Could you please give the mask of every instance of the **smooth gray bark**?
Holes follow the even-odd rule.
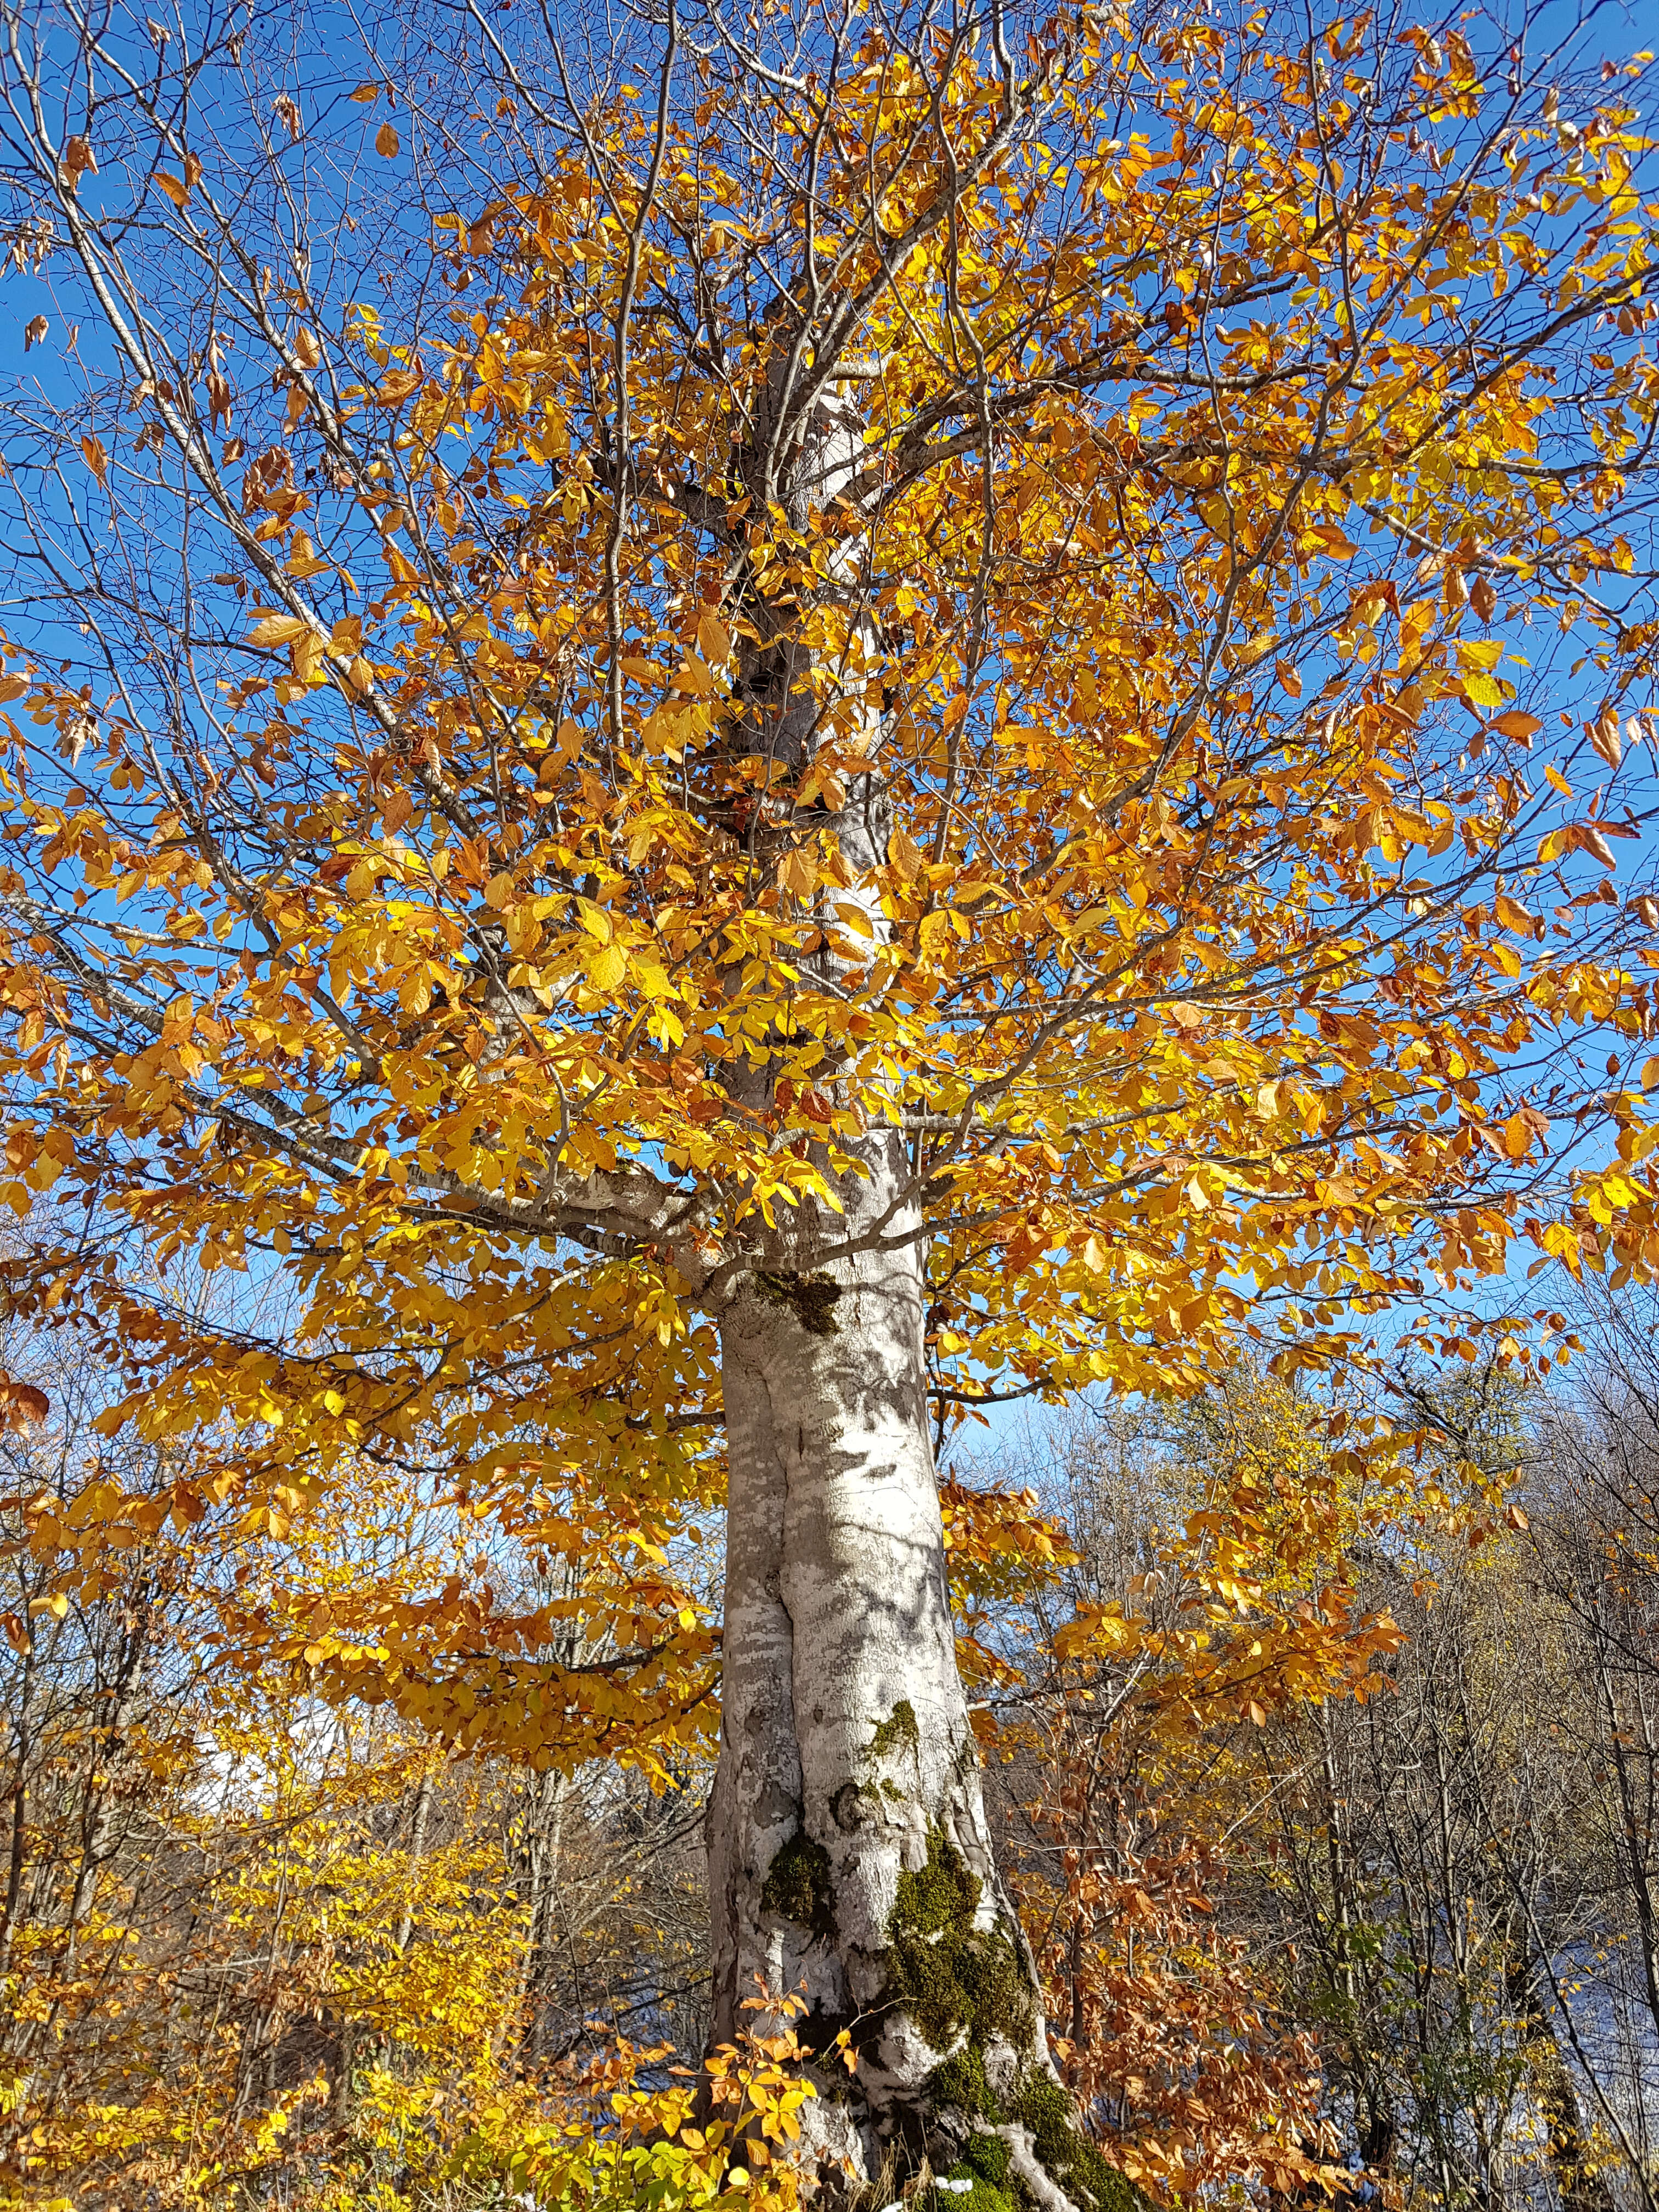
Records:
[[[806,2034],[822,2043],[848,2026],[861,2054],[855,2097],[816,2114],[829,2151],[873,2172],[884,2136],[927,2136],[930,2079],[942,2059],[894,1996],[890,1937],[902,1871],[921,1874],[945,1843],[981,1885],[975,1925],[1018,1946],[1017,1927],[994,1863],[974,1741],[957,1670],[923,1366],[924,1290],[918,1242],[816,1268],[800,1249],[746,1279],[722,1320],[723,1376],[730,1460],[721,1758],[711,1817],[715,2037],[728,2039],[742,2024],[744,1997],[803,1990],[812,2006]],[[917,1226],[894,1201],[908,1170],[900,1136],[886,1132],[866,1144],[867,1180],[845,1185],[852,1229],[885,1212],[888,1236]]]

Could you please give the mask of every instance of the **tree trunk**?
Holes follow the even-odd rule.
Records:
[[[925,1385],[921,1246],[902,1197],[908,1164],[897,1132],[866,1140],[866,1179],[847,1178],[836,1239],[878,1230],[887,1247],[817,1268],[810,1211],[793,1243],[744,1279],[722,1318],[723,1377],[730,1463],[721,1758],[710,1815],[714,2039],[727,2040],[744,2024],[744,2000],[802,1991],[810,2005],[803,2039],[824,2053],[844,2028],[860,2060],[854,2079],[830,2058],[806,2115],[819,2156],[861,2181],[929,2160],[992,2187],[1017,2177],[1047,2212],[1117,2200],[1123,2186],[1078,2132],[1048,2058],[1033,1964],[994,1863],[974,1741],[956,1660]]]
[[[826,2057],[804,2118],[823,2176],[875,2183],[927,2162],[975,2181],[975,2212],[1012,2212],[1016,2188],[1042,2212],[1101,2212],[1127,2202],[1127,2186],[1076,2129],[1073,2106],[1048,2059],[1034,1964],[994,1865],[954,1641],[925,1381],[925,1233],[904,1134],[889,1126],[848,1146],[859,1166],[839,1177],[840,1214],[804,1203],[767,1237],[719,1310],[730,1472],[720,1760],[709,1815],[714,2041],[728,2041],[744,2026],[746,2001],[804,1993],[806,2043]],[[836,651],[809,646],[799,604],[772,609],[756,591],[734,748],[765,766],[763,789],[799,775],[836,727],[846,802],[811,810],[797,826],[835,838],[867,928],[862,943],[842,935],[827,908],[812,966],[832,988],[862,988],[870,945],[890,935],[874,875],[887,862],[890,812],[882,777],[848,768],[880,755],[882,650],[862,579],[863,543],[855,529],[842,540],[817,598],[817,635],[843,639]],[[839,500],[868,459],[858,406],[843,383],[827,386],[779,444],[793,456],[786,482],[751,483],[757,501],[781,501],[797,530]],[[752,1065],[731,1078],[763,1114],[773,1107],[775,1068]],[[752,851],[769,862],[764,811],[748,817]],[[830,2052],[843,2028],[859,2060],[854,2076]],[[833,1061],[813,1078],[834,1089]]]

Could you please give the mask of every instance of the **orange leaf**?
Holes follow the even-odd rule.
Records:
[[[1510,708],[1495,718],[1490,726],[1498,733],[1525,742],[1528,741],[1540,731],[1543,726],[1539,718],[1517,708]]]
[[[35,1387],[0,1376],[0,1432],[11,1433],[21,1432],[46,1420],[51,1403],[45,1392]]]

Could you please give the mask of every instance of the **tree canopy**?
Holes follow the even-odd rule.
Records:
[[[1650,1134],[1627,1058],[1650,1023],[1650,904],[1610,885],[1646,796],[1647,449],[1655,407],[1639,131],[1619,72],[1570,114],[1521,63],[1359,21],[1282,46],[1266,15],[1141,25],[1108,9],[1025,27],[806,8],[752,34],[714,12],[644,28],[588,91],[484,38],[477,66],[501,82],[495,189],[440,213],[416,266],[361,264],[264,221],[279,192],[390,112],[390,84],[210,133],[248,59],[208,52],[222,98],[185,116],[142,88],[105,95],[87,133],[12,125],[13,177],[108,330],[79,411],[37,408],[10,477],[45,628],[8,678],[7,1066],[15,1204],[49,1188],[88,1211],[18,1294],[94,1318],[132,1384],[119,1416],[179,1453],[179,1484],[234,1485],[281,1515],[362,1462],[433,1478],[533,1547],[577,1553],[623,1668],[512,1689],[549,1616],[379,1604],[310,1635],[271,1615],[276,1644],[438,1718],[451,1652],[487,1655],[489,1725],[530,1749],[692,1731],[709,1640],[661,1564],[670,1531],[718,1496],[712,1299],[775,1222],[814,1212],[819,1269],[837,1255],[836,1177],[868,1126],[902,1129],[927,1264],[929,1368],[941,1419],[1013,1391],[1189,1385],[1240,1329],[1322,1352],[1399,1292],[1505,1269],[1516,1240],[1620,1268],[1651,1260]],[[292,1287],[271,1324],[175,1291],[183,1259]],[[136,557],[162,517],[168,556]]]
[[[1605,62],[1374,17],[1294,26],[1265,10],[794,6],[745,17],[673,1],[607,47],[469,15],[366,50],[360,82],[303,83],[273,19],[173,37],[125,20],[9,51],[3,156],[19,283],[50,283],[79,320],[50,378],[9,403],[7,526],[27,595],[5,651],[0,1000],[10,1202],[32,1231],[6,1281],[16,1318],[76,1331],[123,1381],[98,1430],[158,1453],[167,1481],[130,1492],[112,1455],[33,1510],[34,1536],[96,1595],[125,1545],[227,1504],[274,1537],[346,1494],[422,1498],[453,1535],[446,1577],[365,1543],[316,1575],[233,1587],[218,1601],[226,1649],[443,1737],[549,1767],[619,1757],[657,1774],[714,1739],[717,1622],[696,1563],[724,1506],[738,1370],[757,1465],[808,1474],[836,1559],[861,1556],[831,1465],[840,1438],[890,1486],[875,1520],[945,1605],[932,1454],[961,1419],[1018,1396],[1192,1392],[1253,1340],[1285,1371],[1351,1358],[1406,1301],[1424,1341],[1547,1369],[1563,1322],[1524,1310],[1527,1266],[1646,1274],[1659,1259],[1648,1061],[1659,908],[1640,868],[1651,792],[1653,222],[1638,60]],[[1050,1540],[1014,1498],[947,1495],[958,1594]],[[891,1751],[897,1645],[872,1657],[842,1732]],[[758,1552],[727,1579],[800,1624],[823,1560],[800,1552],[784,1600]],[[780,1783],[809,1854],[840,1785]],[[735,1663],[777,1673],[760,1630],[726,1624],[727,1752]],[[961,1696],[946,1648],[937,1759],[960,1779]],[[819,1908],[783,1909],[754,1867],[754,1905],[807,1945]],[[733,1517],[733,1545],[772,1529],[761,1490]],[[908,1850],[942,1816],[918,1782]]]

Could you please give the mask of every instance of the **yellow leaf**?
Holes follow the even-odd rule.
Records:
[[[890,838],[888,848],[888,860],[902,878],[913,879],[922,866],[922,855],[901,824],[894,829]]]
[[[627,971],[627,958],[623,949],[614,943],[601,949],[589,964],[586,977],[594,988],[604,991],[612,990],[623,981]]]
[[[388,159],[395,156],[399,152],[400,143],[398,132],[388,120],[381,125],[376,134],[374,143],[377,153]]]
[[[164,172],[157,171],[155,180],[162,191],[176,207],[182,210],[189,198],[189,186],[181,180]]]
[[[307,633],[309,626],[301,617],[289,615],[269,614],[260,617],[249,630],[248,642],[255,647],[271,647],[290,644]]]
[[[811,854],[804,850],[797,849],[787,854],[781,862],[778,870],[778,881],[783,888],[801,897],[809,896],[817,881],[817,872]]]
[[[1553,764],[1547,764],[1545,769],[1546,779],[1554,789],[1563,796],[1571,799],[1574,796],[1572,788]]]

